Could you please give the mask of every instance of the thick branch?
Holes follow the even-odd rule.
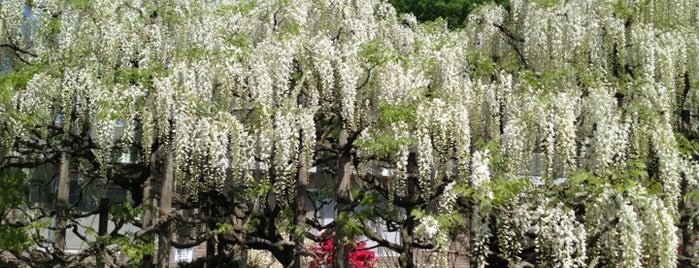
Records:
[[[33,57],[37,57],[37,55],[36,54],[29,51],[21,48],[13,44],[5,43],[7,44],[0,44],[0,47],[8,48],[16,52],[28,55]]]
[[[390,249],[399,253],[403,250],[402,246],[395,243],[393,243],[385,239],[378,234],[371,228],[369,226],[366,220],[362,220],[362,225],[363,233],[373,241],[374,241],[379,245]]]
[[[602,235],[618,224],[620,218],[616,217],[602,227],[602,229],[591,237],[590,238],[587,244],[588,244],[588,248],[593,248],[599,241]]]
[[[531,68],[519,47],[513,42],[517,42],[521,43],[525,42],[525,38],[519,37],[515,35],[508,29],[504,26],[505,25],[493,23],[493,25],[497,28],[507,37],[507,41],[510,46],[514,49],[520,60],[525,67],[527,69],[531,69]]]

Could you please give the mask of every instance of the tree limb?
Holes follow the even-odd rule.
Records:
[[[37,57],[37,54],[31,52],[27,50],[21,48],[13,44],[7,43],[3,44],[0,44],[0,47],[8,48],[16,52],[28,55],[33,57]]]
[[[521,50],[520,49],[514,42],[518,42],[521,43],[525,42],[525,38],[519,37],[515,35],[508,29],[503,25],[501,24],[493,23],[493,27],[494,26],[499,29],[501,33],[502,33],[507,37],[507,41],[510,46],[514,49],[520,60],[527,70],[528,69],[532,69],[528,63]]]

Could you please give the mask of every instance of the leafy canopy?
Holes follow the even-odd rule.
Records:
[[[494,3],[507,7],[509,4],[509,0],[390,0],[389,2],[394,5],[397,11],[404,13],[412,13],[420,22],[429,21],[433,21],[440,18],[444,20],[448,23],[448,27],[452,29],[464,27],[464,23],[472,11],[478,7],[485,4]]]

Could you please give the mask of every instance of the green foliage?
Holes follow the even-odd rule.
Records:
[[[616,15],[625,20],[627,20],[633,17],[636,13],[633,7],[627,4],[626,1],[622,0],[617,0],[616,2],[612,3],[612,9]]]
[[[70,6],[76,9],[84,10],[88,10],[91,8],[90,1],[91,0],[69,0],[68,3]]]
[[[485,194],[480,191],[476,191],[476,195],[481,197],[479,200],[486,201],[484,205],[489,205],[491,204],[497,206],[505,204],[512,200],[516,196],[528,189],[531,189],[533,185],[532,179],[528,177],[513,179],[503,178],[496,178],[490,183],[490,187],[493,193],[493,197],[492,201],[488,201],[487,198],[481,198]]]
[[[377,124],[385,127],[378,128],[374,131],[371,139],[357,140],[356,145],[365,149],[372,154],[379,156],[384,157],[397,153],[402,146],[409,145],[414,143],[414,139],[409,137],[395,139],[393,130],[390,127],[392,123],[403,122],[409,125],[416,123],[416,113],[417,105],[406,103],[391,104],[386,102],[382,102],[377,110],[378,119]]]
[[[472,51],[468,53],[468,57],[470,64],[470,74],[474,77],[478,77],[489,78],[497,74],[499,67],[497,63],[493,61],[490,57],[478,51]]]
[[[360,219],[356,215],[351,213],[341,212],[338,219],[336,221],[342,222],[342,232],[347,235],[344,237],[348,239],[360,235],[364,232],[362,226]]]
[[[137,260],[141,260],[144,256],[148,255],[152,255],[155,251],[155,245],[144,240],[139,240],[131,241],[129,235],[115,237],[105,236],[101,238],[105,244],[118,246],[121,250],[120,252],[126,256],[132,259]]]
[[[233,226],[231,224],[225,223],[221,223],[223,224],[219,224],[217,228],[214,231],[213,229],[213,234],[216,235],[223,234],[231,230],[233,230]]]
[[[686,156],[696,159],[699,155],[699,141],[695,140],[690,140],[684,135],[680,133],[676,133],[675,138],[678,143],[678,148],[680,153]]]
[[[282,32],[284,36],[291,37],[296,35],[300,32],[301,28],[301,25],[292,21],[285,23],[282,25],[281,32]]]
[[[382,102],[378,109],[379,120],[379,124],[386,125],[386,126],[396,122],[404,122],[408,124],[412,124],[415,123],[416,117],[416,112],[417,106],[412,104],[405,103],[401,103],[393,104],[383,101]]]
[[[683,196],[683,201],[686,202],[691,202],[689,201],[695,202],[699,202],[699,191],[693,191],[689,192]]]
[[[315,189],[312,191],[310,191],[309,196],[311,200],[326,200],[334,198],[335,192],[334,194],[334,189],[332,189],[328,187],[322,187]]]
[[[382,210],[383,205],[385,204],[378,193],[373,191],[365,192],[358,189],[352,191],[357,193],[352,196],[358,196],[360,207],[355,210],[354,215],[362,219],[367,219],[371,218],[376,217],[378,211]],[[361,194],[362,191],[365,194]]]
[[[396,153],[400,150],[401,146],[413,144],[415,139],[409,138],[402,138],[398,139],[394,138],[392,134],[387,131],[383,131],[374,135],[373,139],[369,140],[360,140],[356,142],[356,145],[365,149],[371,154],[382,157],[387,157]]]
[[[532,2],[540,6],[547,7],[552,7],[558,4],[559,4],[560,0],[532,0]]]
[[[15,172],[8,174],[0,174],[0,198],[0,215],[6,216],[12,213],[11,210],[25,204],[28,191],[27,183],[25,174],[22,172]],[[27,249],[31,244],[31,239],[25,228],[20,228],[6,224],[0,224],[0,248],[19,251]]]
[[[139,260],[143,258],[143,256],[152,254],[155,250],[155,246],[151,243],[145,240],[139,240],[131,241],[134,235],[128,232],[123,236],[113,236],[109,235],[99,236],[96,237],[97,242],[103,245],[114,245],[120,247],[123,253],[127,256],[134,259]],[[147,204],[138,207],[134,207],[128,202],[123,203],[116,203],[109,207],[109,215],[114,220],[121,220],[128,221],[136,218],[144,214],[148,210],[155,214],[157,210],[154,206]],[[95,229],[89,227],[86,231],[86,235],[96,235]]]
[[[242,48],[250,46],[252,42],[251,41],[249,37],[243,34],[235,34],[230,40],[231,44],[235,45],[236,47],[240,47]]]
[[[646,160],[637,158],[632,158],[627,161],[627,165],[622,167],[617,167],[611,168],[608,181],[619,193],[625,193],[629,190],[641,186],[648,190],[648,194],[661,194],[663,191],[662,183],[654,179],[650,178],[648,171],[649,167],[646,164]]]
[[[451,193],[456,196],[463,197],[470,197],[474,195],[475,193],[474,189],[471,187],[466,183],[458,183],[452,187]]]
[[[252,185],[251,186],[253,187],[248,187],[243,190],[243,196],[250,197],[255,197],[264,196],[268,193],[272,192],[274,187],[273,184],[266,180],[261,180],[258,184]]]
[[[381,66],[388,62],[397,58],[397,55],[388,47],[380,39],[376,39],[369,42],[365,43],[361,45],[361,49],[360,56],[367,61],[373,65]]]
[[[554,185],[549,189],[554,196],[564,197],[562,201],[567,202],[572,200],[564,200],[569,197],[573,197],[577,194],[583,193],[590,198],[602,194],[605,189],[613,189],[620,194],[625,194],[634,189],[641,187],[646,191],[648,195],[663,195],[663,186],[661,182],[650,178],[648,172],[648,168],[645,162],[641,159],[629,159],[625,167],[611,168],[608,176],[599,176],[591,173],[585,170],[577,170],[572,172],[570,176],[565,179],[567,180],[559,185]]]
[[[442,228],[451,229],[463,229],[465,228],[467,223],[464,220],[464,215],[459,213],[441,213],[436,215],[436,219]]]
[[[540,71],[522,70],[520,78],[523,80],[534,89],[539,91],[542,93],[555,93],[557,89],[562,89],[561,85],[566,84],[569,80],[571,76],[570,70],[558,69],[545,69]]]
[[[213,55],[210,51],[204,48],[194,45],[191,49],[187,50],[184,50],[182,56],[184,59],[195,60],[200,59],[204,59]]]
[[[500,144],[492,140],[477,140],[474,142],[477,149],[478,148],[482,151],[488,151],[489,153],[490,162],[488,164],[489,168],[493,171],[496,178],[500,172],[505,172],[512,168],[510,164],[509,159],[501,154]]]
[[[46,26],[47,32],[51,35],[56,35],[60,33],[61,29],[61,20],[58,18],[49,18],[47,23],[45,24]]]
[[[633,158],[627,161],[627,166],[624,175],[630,179],[636,181],[644,182],[649,178],[648,169],[644,159]]]
[[[27,184],[26,175],[22,172],[17,171],[9,174],[0,174],[0,185],[3,185],[0,188],[0,212],[5,212],[9,209],[11,209],[24,204],[28,195],[28,188]]]
[[[675,138],[678,144],[679,152],[688,158],[696,161],[699,157],[699,141],[695,140],[690,140],[684,135],[680,133],[675,133]],[[685,202],[692,201],[699,202],[699,190],[694,190],[689,192],[685,194],[683,198]]]
[[[147,68],[139,68],[135,67],[127,68],[118,68],[115,81],[118,83],[131,84],[138,84],[143,86],[147,88],[153,88],[152,82],[152,78],[162,75],[165,71],[165,68],[157,63],[152,65]],[[188,52],[193,54],[200,50],[193,48]]]
[[[423,220],[425,217],[430,216],[434,218],[437,222],[441,230],[442,229],[446,229],[448,230],[458,228],[463,228],[466,223],[464,220],[463,215],[458,213],[440,213],[436,214],[428,213],[422,209],[413,209],[410,214],[415,220],[419,221]]]
[[[567,187],[571,192],[575,192],[586,191],[595,194],[600,194],[605,189],[609,182],[607,178],[600,177],[593,174],[585,170],[574,170],[564,183],[564,187]]]
[[[15,89],[25,87],[30,80],[34,77],[34,75],[41,71],[41,67],[39,66],[21,65],[23,66],[15,66],[12,71],[0,74],[0,102],[4,103],[8,103],[10,101]]]
[[[427,215],[424,210],[419,209],[416,209],[412,210],[410,215],[416,219],[420,220],[421,219],[425,217]]]
[[[380,214],[382,219],[398,219],[402,218],[402,214],[401,208],[395,206],[389,203],[379,192],[375,191],[366,191],[361,195],[361,199],[359,201],[360,207],[354,210],[354,215],[361,219],[378,219]]]
[[[367,192],[367,193],[363,195],[361,200],[360,201],[360,205],[366,207],[370,207],[374,205],[379,203],[380,197],[380,195],[378,193],[374,192]]]
[[[205,257],[199,258],[189,263],[182,262],[177,264],[177,267],[182,268],[193,268],[216,267],[239,267],[260,268],[264,267],[255,263],[246,263],[242,260],[234,260],[226,255],[216,255],[212,258],[207,258]]]
[[[32,243],[28,233],[24,228],[19,228],[11,226],[5,225],[0,225],[0,248],[9,250],[18,251],[28,250]]]
[[[135,208],[128,202],[124,202],[122,203],[115,203],[110,206],[109,211],[110,216],[115,220],[127,220],[135,218],[144,213],[148,210],[151,210],[151,212],[155,212],[156,208],[149,204],[144,204],[141,206]]]
[[[433,21],[439,18],[446,20],[450,29],[463,27],[468,15],[476,8],[482,5],[495,3],[507,7],[509,6],[509,0],[390,0],[389,2],[394,5],[397,11],[401,13],[411,13],[415,15],[418,20],[422,22],[429,21]]]
[[[240,14],[240,13],[244,14],[249,12],[259,5],[258,1],[254,0],[246,0],[244,1],[239,1],[234,5],[220,5],[215,13],[220,16],[228,16],[231,14]]]

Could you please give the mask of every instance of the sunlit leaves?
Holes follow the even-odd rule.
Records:
[[[382,41],[377,39],[361,45],[360,57],[363,57],[369,63],[373,65],[382,65],[396,57],[395,52],[390,50]]]

